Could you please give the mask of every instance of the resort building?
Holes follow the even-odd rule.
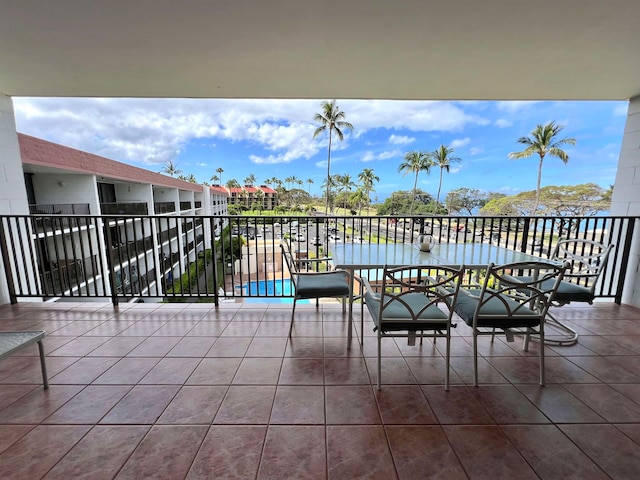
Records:
[[[265,185],[256,186],[250,185],[246,185],[241,187],[226,188],[229,192],[229,205],[240,205],[247,209],[259,209],[272,210],[279,204],[277,191]]]
[[[19,133],[18,137],[30,214],[37,215],[32,239],[37,255],[37,273],[44,290],[51,297],[77,290],[94,290],[99,294],[111,296],[110,288],[115,288],[117,294],[154,293],[162,297],[164,279],[171,278],[196,259],[198,254],[211,247],[211,238],[221,233],[222,222],[214,218],[206,222],[201,218],[227,215],[227,193],[218,188],[195,184]],[[101,278],[102,272],[109,271],[108,265],[113,265],[115,275],[114,284]],[[54,215],[85,215],[59,222]],[[155,221],[145,215],[165,215],[167,220]],[[103,221],[91,216],[114,215]],[[107,251],[102,251],[97,245],[108,245]]]

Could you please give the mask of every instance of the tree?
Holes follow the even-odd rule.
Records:
[[[314,183],[313,179],[310,178],[306,180],[306,182],[308,185],[308,191],[309,195],[311,195],[310,192],[311,185]]]
[[[381,204],[377,204],[377,215],[412,215],[442,213],[437,210],[437,206],[434,202],[433,196],[422,190],[418,189],[415,191],[398,191],[394,192]],[[413,213],[409,213],[411,209],[413,209]]]
[[[177,164],[175,164],[171,161],[167,161],[164,165],[163,168],[160,173],[163,173],[168,175],[172,177],[176,175],[182,174],[182,170],[181,170],[177,168]]]
[[[345,193],[345,197],[344,208],[347,209],[347,203],[351,190],[357,186],[352,180],[351,174],[345,174],[343,175],[337,175],[337,180],[339,191]]]
[[[241,186],[237,180],[233,178],[226,182],[227,189],[228,188],[240,188]]]
[[[376,191],[373,187],[374,182],[378,182],[380,181],[379,177],[375,175],[374,170],[370,168],[366,168],[357,176],[362,185],[364,191],[366,204],[368,205],[370,202],[370,193]]]
[[[210,179],[211,183],[212,181],[214,185],[219,185],[220,183],[220,179],[217,175],[213,175]]]
[[[461,158],[453,156],[454,149],[441,145],[439,148],[430,153],[431,158],[434,166],[438,166],[440,170],[439,184],[437,193],[436,202],[439,203],[441,188],[443,177],[443,171],[449,172],[451,164],[460,162]]]
[[[218,178],[221,185],[222,185],[222,173],[225,171],[220,167],[219,166],[216,170],[217,175],[218,173]]]
[[[421,171],[426,171],[428,175],[433,164],[433,162],[428,153],[425,153],[421,151],[410,151],[405,154],[403,163],[399,166],[398,171],[402,173],[404,177],[409,173],[414,173],[415,177],[413,189],[413,197],[410,208],[409,215],[413,215],[413,209],[416,197],[418,176]]]
[[[445,204],[449,213],[458,213],[465,210],[468,215],[472,215],[475,210],[483,206],[492,198],[500,194],[488,193],[478,189],[464,188],[458,188],[449,192],[445,199]]]
[[[249,174],[244,180],[245,185],[249,186],[253,186],[257,180],[255,175],[253,174]]]
[[[549,155],[557,157],[566,164],[569,159],[569,155],[561,148],[566,145],[576,145],[576,139],[567,137],[556,139],[565,126],[559,125],[553,121],[545,125],[538,124],[536,128],[532,131],[529,137],[521,137],[517,142],[527,146],[522,152],[513,152],[508,155],[510,159],[516,159],[527,158],[536,154],[539,156],[539,163],[537,181],[535,205],[532,213],[535,214],[540,204],[541,182],[542,167],[545,156]]]
[[[335,99],[330,102],[324,101],[321,105],[322,111],[314,116],[313,120],[321,125],[314,131],[313,138],[315,139],[321,133],[328,131],[329,142],[328,145],[327,170],[327,186],[325,206],[325,214],[329,214],[329,204],[331,184],[330,163],[331,159],[332,137],[334,132],[341,142],[344,138],[343,130],[346,129],[353,131],[353,125],[345,120],[345,113],[337,106]]]

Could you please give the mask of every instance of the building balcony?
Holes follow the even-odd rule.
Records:
[[[71,302],[62,304],[32,303],[0,306],[0,324],[13,330],[44,329],[50,389],[42,389],[37,347],[0,362],[0,424],[3,434],[0,472],[4,478],[73,478],[80,475],[97,478],[224,478],[231,472],[239,478],[427,478],[432,474],[452,478],[638,478],[640,471],[640,311],[611,303],[555,309],[554,313],[581,331],[580,344],[569,347],[547,347],[547,387],[538,386],[537,342],[526,352],[501,336],[480,338],[480,387],[472,387],[471,331],[459,320],[452,341],[451,391],[444,392],[442,342],[411,346],[403,339],[387,339],[383,344],[383,387],[376,392],[375,341],[372,322],[365,312],[365,326],[347,350],[346,321],[339,304],[299,305],[291,339],[288,334],[291,305],[235,303],[184,305],[138,303],[119,305]],[[361,334],[365,338],[362,352],[357,344]]]
[[[148,207],[147,203],[139,202],[111,202],[109,203],[102,203],[100,204],[102,215],[148,215]]]

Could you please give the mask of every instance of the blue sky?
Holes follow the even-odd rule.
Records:
[[[614,182],[628,102],[592,102],[542,101],[538,102],[337,100],[338,105],[355,128],[342,142],[336,142],[332,151],[331,173],[350,174],[355,178],[365,168],[372,168],[380,178],[372,196],[382,200],[394,191],[412,189],[414,176],[398,174],[398,167],[410,150],[433,151],[442,144],[453,148],[462,161],[444,175],[441,198],[451,189],[466,187],[509,194],[535,189],[538,157],[510,161],[508,152],[523,150],[517,138],[528,135],[537,124],[555,121],[565,126],[563,135],[577,139],[576,147],[566,147],[570,161],[565,165],[558,158],[547,157],[544,163],[542,185],[566,185],[593,182],[607,188]],[[294,175],[303,181],[305,190],[309,187],[306,179],[312,179],[311,194],[317,194],[326,175],[327,137],[322,135],[315,140],[311,137],[317,125],[311,120],[320,109],[322,100],[152,99],[38,98],[13,98],[18,131],[154,171],[161,171],[166,161],[173,161],[184,174],[194,174],[199,182],[209,181],[217,168],[223,168],[222,182],[234,178],[241,183],[250,174],[255,174],[259,184],[274,176],[281,179]],[[430,175],[420,174],[418,187],[436,196],[439,174],[437,168]]]

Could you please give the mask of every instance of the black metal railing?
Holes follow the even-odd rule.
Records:
[[[148,214],[148,204],[141,202],[109,202],[100,204],[102,215],[135,215],[139,216]]]
[[[90,208],[88,203],[84,204],[33,204],[29,205],[29,210],[32,215],[36,215],[40,214],[45,215],[88,215],[90,212]]]
[[[154,209],[156,214],[163,214],[175,212],[176,208],[174,202],[155,202],[154,205]]]
[[[638,217],[512,217],[416,216],[410,217],[320,216],[50,216],[49,215],[0,216],[0,245],[12,301],[25,297],[108,297],[114,302],[147,297],[181,300],[188,297],[217,302],[220,294],[242,301],[245,297],[278,298],[292,297],[292,292],[288,289],[289,273],[283,265],[280,250],[281,239],[289,239],[297,258],[321,258],[330,254],[330,243],[414,243],[420,234],[431,234],[438,243],[485,243],[548,258],[560,237],[584,238],[615,245],[603,277],[596,290],[598,296],[620,302],[629,258],[632,233],[638,222]],[[330,263],[322,263],[320,268],[330,268]]]
[[[180,209],[181,211],[188,210],[189,210],[193,207],[192,206],[191,202],[187,201],[182,201],[179,203]]]

